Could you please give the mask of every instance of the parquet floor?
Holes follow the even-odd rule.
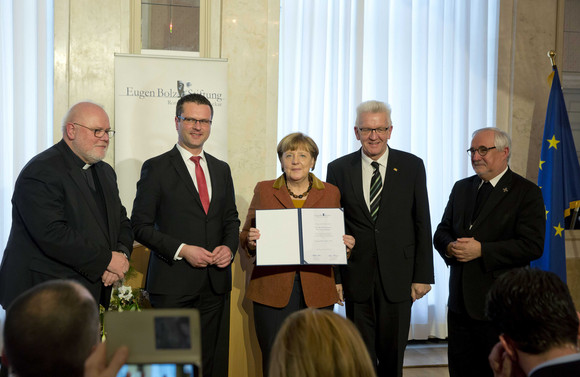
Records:
[[[423,344],[409,344],[406,349],[404,362],[403,377],[449,377],[447,365],[447,344],[444,342],[428,342]]]

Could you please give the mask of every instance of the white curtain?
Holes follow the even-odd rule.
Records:
[[[4,251],[11,225],[11,198],[15,181],[20,171],[29,159],[52,144],[53,112],[53,0],[0,0],[0,122],[2,133],[0,149],[0,259]],[[0,313],[0,325],[4,314]]]
[[[7,240],[11,224],[11,199],[14,183],[20,171],[29,159],[52,144],[53,112],[53,2],[49,0],[1,0],[0,5],[0,119],[2,131],[0,159],[0,214],[0,253],[2,253]]]
[[[410,152],[422,158],[426,166],[433,232],[440,221],[453,184],[457,180],[473,174],[466,151],[469,146],[472,132],[479,128],[495,125],[496,108],[497,54],[499,0],[281,0],[278,129],[279,139],[291,132],[301,131],[314,138],[321,151],[314,174],[324,179],[327,163],[360,147],[353,131],[357,105],[364,100],[375,99],[391,104],[394,129],[389,144],[394,148]],[[448,295],[448,269],[434,250],[436,284],[427,296],[413,304],[410,339],[425,339],[429,337],[447,338],[446,307]]]

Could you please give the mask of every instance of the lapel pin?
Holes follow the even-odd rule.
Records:
[[[507,187],[504,187],[503,190],[504,193],[507,193],[509,191]]]
[[[398,171],[398,169],[396,168],[392,169],[395,171]]]

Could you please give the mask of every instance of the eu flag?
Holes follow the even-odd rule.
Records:
[[[574,209],[580,206],[580,168],[564,100],[557,68],[553,66],[554,74],[548,104],[543,136],[539,172],[538,184],[542,189],[546,212],[546,227],[544,251],[541,258],[532,262],[532,266],[556,273],[566,283],[566,262],[564,229],[565,225],[565,217],[569,216]]]

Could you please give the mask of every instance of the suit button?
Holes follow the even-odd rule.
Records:
[[[379,233],[380,232],[378,228],[373,229],[375,230],[375,233]]]

